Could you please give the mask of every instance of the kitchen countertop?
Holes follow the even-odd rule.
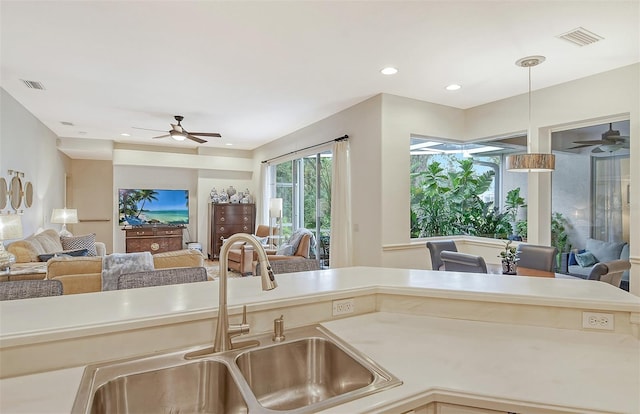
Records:
[[[398,403],[412,399],[415,407],[435,400],[489,408],[507,407],[516,412],[526,413],[531,408],[572,408],[579,413],[639,413],[640,407],[640,342],[627,335],[593,333],[536,327],[489,323],[378,312],[324,323],[326,328],[375,361],[403,381],[402,385],[323,411],[329,413],[357,413],[394,412]],[[70,411],[83,369],[74,368],[0,380],[0,411],[4,413],[61,413]]]
[[[326,411],[331,412],[370,412],[392,410],[396,402],[411,399],[425,403],[446,396],[448,402],[475,401],[480,405],[527,401],[533,406],[574,407],[577,412],[607,412],[640,413],[640,344],[638,338],[631,335],[452,319],[384,312],[373,313],[325,322],[324,326],[370,357],[404,381],[402,385]],[[229,305],[253,303],[253,307],[277,308],[279,304],[308,303],[323,297],[343,297],[347,294],[378,293],[403,294],[421,297],[590,309],[614,312],[629,312],[637,317],[640,312],[640,298],[600,282],[507,276],[493,276],[419,270],[356,267],[278,276],[279,288],[261,293],[259,278],[229,279]],[[156,324],[178,323],[211,314],[217,308],[217,281],[164,287],[4,302],[0,303],[0,347],[18,347],[42,341],[52,341]],[[83,368],[77,367],[0,380],[0,412],[69,412]]]

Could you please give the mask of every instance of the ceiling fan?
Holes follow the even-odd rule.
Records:
[[[597,146],[592,151],[592,153],[614,152],[624,148],[629,150],[629,136],[621,136],[619,131],[612,129],[612,123],[609,123],[609,130],[603,133],[601,140],[594,140],[574,141],[573,143],[578,145],[568,149],[574,149],[592,146]]]
[[[177,141],[183,141],[187,139],[200,143],[204,143],[209,142],[197,136],[212,137],[222,137],[219,133],[191,132],[189,132],[181,126],[181,121],[185,118],[179,115],[175,115],[174,118],[177,122],[177,124],[171,124],[171,130],[167,131],[167,134],[159,136],[153,137],[153,139],[163,138],[170,137]],[[162,132],[165,131],[143,128],[132,127],[138,129]]]

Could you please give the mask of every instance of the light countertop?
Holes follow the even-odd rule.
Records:
[[[325,322],[324,326],[373,359],[403,381],[403,385],[330,409],[326,412],[398,412],[395,404],[409,399],[425,402],[433,401],[436,395],[447,395],[448,402],[475,401],[481,406],[524,401],[532,407],[572,407],[578,412],[614,412],[640,414],[640,343],[637,336],[503,323],[483,322],[384,312],[373,313]],[[277,276],[279,288],[262,293],[259,278],[229,279],[229,305],[252,304],[253,309],[276,309],[281,306],[360,294],[397,294],[425,298],[575,308],[640,314],[640,299],[610,285],[591,281],[511,276],[493,276],[419,270],[356,267]],[[0,302],[0,350],[37,343],[155,325],[180,323],[200,318],[211,318],[217,308],[217,281],[39,299]],[[84,368],[77,367],[0,380],[0,413],[69,412]]]
[[[421,395],[426,401],[443,400],[433,395],[446,395],[446,402],[461,403],[487,408],[505,405],[514,411],[526,413],[528,408],[571,408],[580,413],[602,412],[638,414],[640,408],[640,342],[631,336],[513,325],[477,322],[378,312],[324,323],[325,327],[371,358],[403,381],[402,385],[326,410],[327,413],[352,413],[397,412],[397,404],[412,398],[419,405]],[[82,373],[82,367],[0,380],[0,411],[4,413],[61,413],[70,411]]]

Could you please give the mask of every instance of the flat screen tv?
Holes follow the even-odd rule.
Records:
[[[129,225],[134,226],[143,225],[185,225],[189,223],[189,190],[139,189],[119,189],[119,223],[124,226]]]

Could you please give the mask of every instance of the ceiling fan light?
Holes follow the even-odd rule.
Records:
[[[172,138],[177,141],[184,141],[187,137],[185,133],[180,131],[172,130],[170,132],[171,139]]]

